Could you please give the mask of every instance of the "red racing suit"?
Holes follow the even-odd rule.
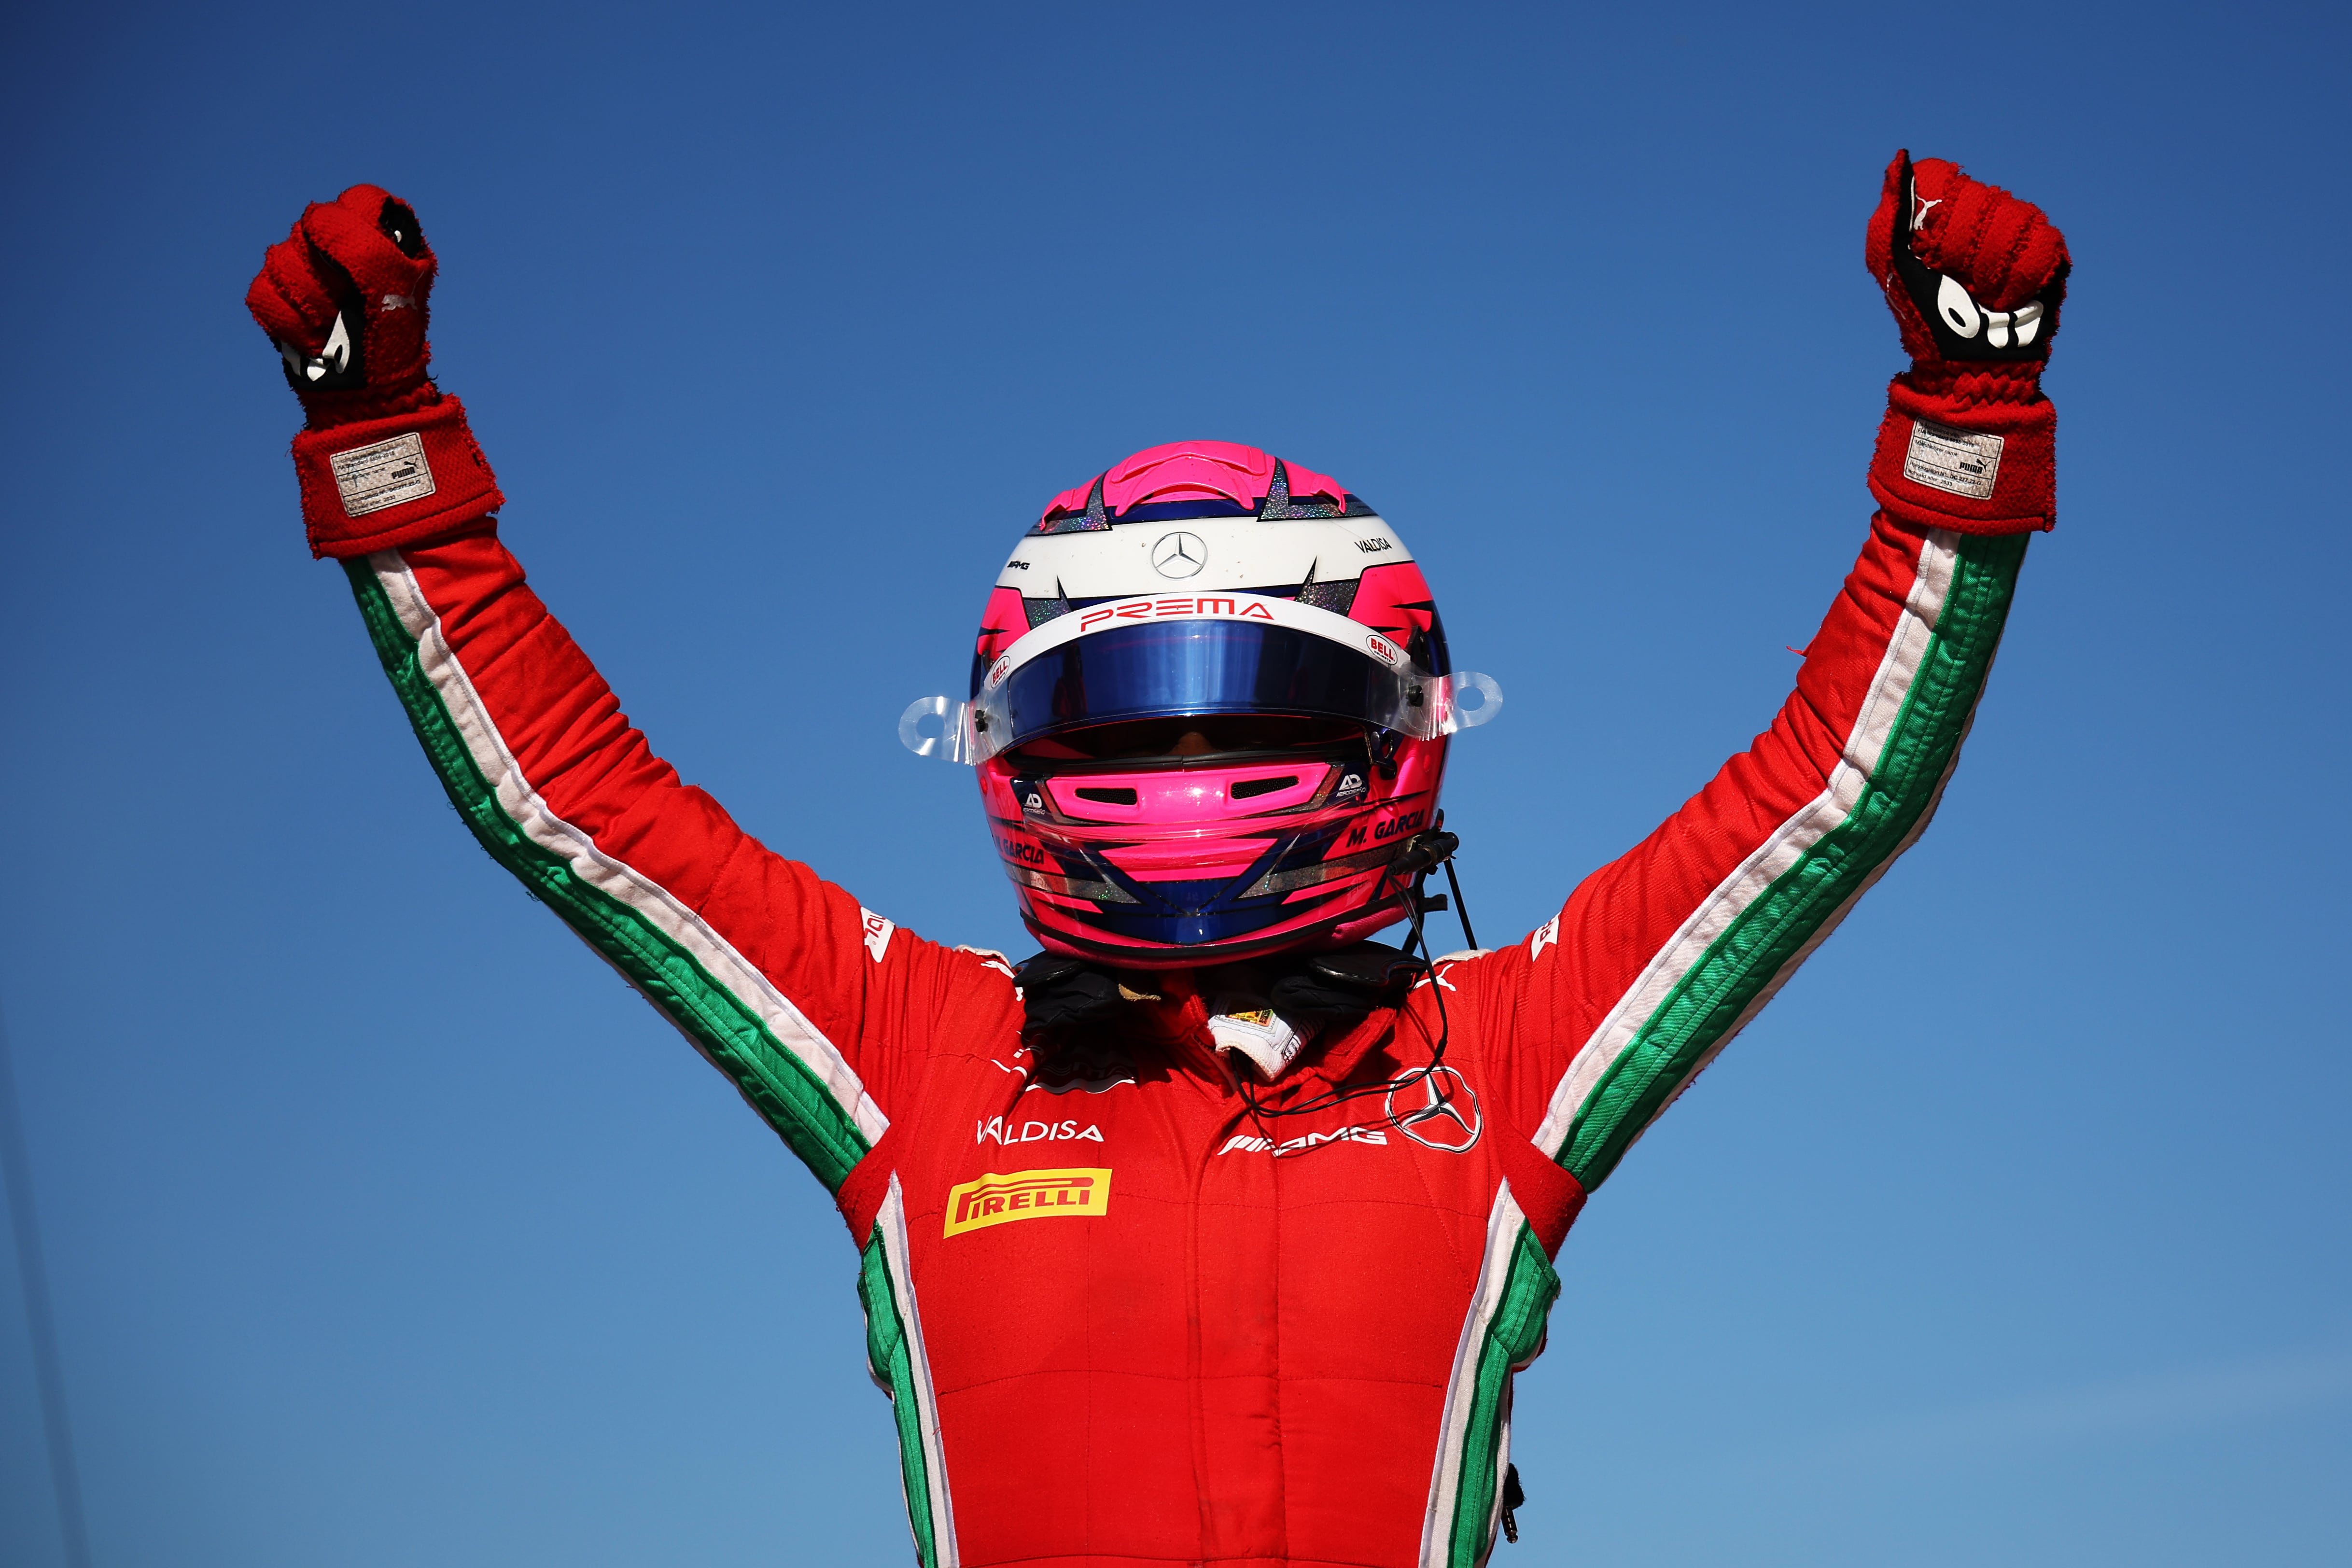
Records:
[[[1106,1023],[1024,1038],[1024,1003],[1003,959],[924,942],[752,839],[654,753],[495,536],[499,494],[457,405],[427,380],[425,303],[436,263],[408,205],[365,184],[309,208],[247,293],[310,422],[293,446],[313,551],[343,561],[373,643],[443,786],[486,848],[627,978],[722,1072],[833,1194],[859,1250],[869,1365],[893,1403],[918,1557],[929,1568],[1171,1564],[1461,1568],[1485,1560],[1504,1511],[1512,1376],[1538,1352],[1558,1283],[1551,1261],[1588,1193],[1926,826],[1951,771],[1992,660],[2029,533],[2051,523],[2055,418],[2038,384],[2068,265],[2063,238],[2032,205],[1906,153],[1890,165],[1865,247],[1915,363],[1892,386],[1869,481],[1881,510],[1772,725],[1643,842],[1581,882],[1559,914],[1509,949],[1441,962],[1414,989],[1318,1043],[1275,1084],[1246,1089],[1213,1048],[1202,1001],[1181,973]]]
[[[652,752],[482,516],[453,520],[430,541],[342,554],[372,639],[443,784],[484,846],[672,1020],[834,1194],[860,1252],[868,1359],[896,1413],[910,1521],[923,1564],[1444,1565],[1483,1562],[1501,1517],[1513,1374],[1538,1354],[1559,1284],[1551,1260],[1589,1192],[1926,826],[1956,760],[2002,627],[2032,518],[1953,517],[1876,484],[1882,510],[1772,726],[1643,842],[1583,880],[1557,916],[1510,948],[1441,964],[1403,1000],[1325,1042],[1259,1100],[1279,1110],[1340,1086],[1402,1078],[1405,1087],[1287,1118],[1258,1116],[1209,1043],[1202,1005],[1179,973],[1114,1027],[1041,1063],[1024,1047],[1022,1000],[1002,960],[924,941],[760,844]],[[1412,1078],[1444,1037],[1443,1069]]]

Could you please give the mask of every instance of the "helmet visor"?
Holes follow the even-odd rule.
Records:
[[[1427,677],[1409,667],[1393,670],[1370,656],[1286,626],[1224,620],[1176,620],[1111,628],[1050,648],[1018,667],[979,702],[989,751],[1090,725],[1141,719],[1233,713],[1283,714],[1341,721],[1371,728],[1399,728],[1401,716],[1423,703]]]

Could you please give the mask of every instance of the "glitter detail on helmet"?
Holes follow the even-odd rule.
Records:
[[[1290,479],[1286,466],[1278,458],[1274,464],[1269,486],[1257,514],[1261,521],[1281,521],[1373,515],[1372,509],[1354,494],[1342,492],[1339,505],[1328,502],[1293,502],[1290,490]]]
[[[1104,506],[1105,476],[1097,476],[1087,496],[1082,510],[1051,507],[1029,532],[1033,535],[1050,535],[1108,530],[1111,526]]]
[[[1328,582],[1316,582],[1315,572],[1319,563],[1310,563],[1306,578],[1294,595],[1298,602],[1344,616],[1349,615],[1359,586],[1359,579],[1342,579]]]

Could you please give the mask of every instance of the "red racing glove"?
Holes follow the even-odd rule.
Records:
[[[1866,237],[1866,261],[1895,315],[1913,368],[1894,380],[1871,470],[1871,491],[1888,514],[1914,525],[1986,534],[2045,530],[2054,525],[2054,410],[2038,384],[2056,330],[2070,260],[2063,236],[2036,206],[1965,175],[1957,165],[1937,159],[1913,164],[1906,151],[1891,163]]]
[[[302,402],[308,425],[292,444],[313,555],[348,556],[446,538],[477,526],[504,500],[454,397],[444,396],[427,377],[427,304],[437,263],[410,207],[376,186],[353,185],[331,204],[310,204],[287,239],[270,247],[246,299],[249,311],[279,350],[288,381]]]

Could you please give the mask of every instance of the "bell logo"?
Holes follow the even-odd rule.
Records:
[[[1107,1168],[1028,1170],[1010,1174],[989,1173],[950,1189],[944,1230],[945,1237],[1015,1221],[1046,1217],[1100,1216],[1106,1215],[1112,1172]]]

